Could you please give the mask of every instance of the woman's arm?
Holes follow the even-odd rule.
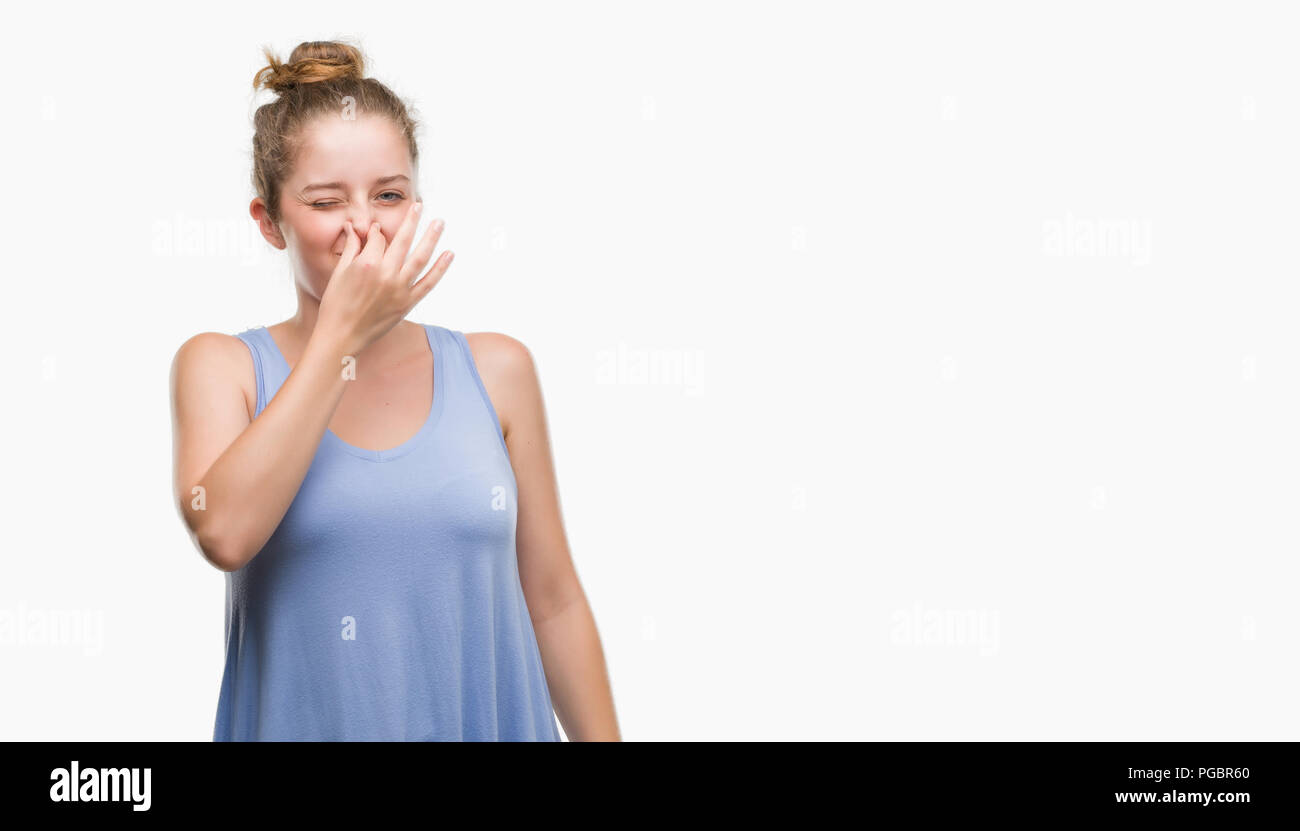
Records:
[[[594,618],[574,568],[563,525],[541,388],[532,356],[521,342],[499,333],[475,333],[466,336],[490,398],[497,410],[519,491],[516,546],[521,582],[536,635],[554,708],[567,737],[573,741],[621,741],[603,653]]]
[[[279,524],[298,491],[347,383],[340,368],[346,345],[317,327],[296,367],[260,416],[250,421],[238,373],[253,374],[251,352],[237,337],[219,333],[200,333],[183,343],[174,357],[170,378],[173,424],[173,486],[181,516],[202,554],[224,572],[240,569],[259,552]]]

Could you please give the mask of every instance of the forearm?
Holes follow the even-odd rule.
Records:
[[[572,741],[621,741],[605,661],[594,618],[585,595],[579,589],[572,601],[555,613],[541,620],[534,620],[534,626],[554,709],[567,737]]]

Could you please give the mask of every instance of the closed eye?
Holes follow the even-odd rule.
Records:
[[[380,194],[381,197],[386,196],[394,196],[394,199],[380,199],[387,204],[394,204],[401,201],[406,197],[399,192],[389,191]],[[326,202],[315,202],[309,204],[314,208],[328,208],[342,203],[335,201],[330,201]]]

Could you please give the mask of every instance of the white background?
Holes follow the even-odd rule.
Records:
[[[168,371],[177,347],[199,331],[235,332],[289,318],[296,305],[286,259],[262,240],[248,214],[252,108],[263,43],[284,59],[300,40],[357,39],[375,76],[418,105],[426,214],[445,217],[455,265],[409,319],[466,331],[504,331],[528,345],[541,369],[569,542],[601,634],[624,739],[1300,739],[1297,699],[1298,273],[1300,62],[1287,5],[1248,3],[464,3],[460,4],[230,3],[184,20],[173,4],[11,9],[3,146],[5,426],[3,566],[0,587],[0,739],[210,739],[223,663],[224,575],[201,559],[173,506]],[[85,625],[62,641],[27,629],[59,618]],[[667,361],[693,372],[637,374]]]

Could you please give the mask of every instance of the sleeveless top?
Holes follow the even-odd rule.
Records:
[[[516,554],[517,486],[499,422],[462,332],[424,324],[434,361],[434,397],[428,418],[417,434],[396,447],[380,451],[355,447],[326,430],[294,500],[264,548],[242,568],[226,573],[225,663],[214,728],[214,741],[560,741],[536,637],[519,578]],[[259,416],[291,372],[287,363],[264,325],[237,334],[253,353]]]

